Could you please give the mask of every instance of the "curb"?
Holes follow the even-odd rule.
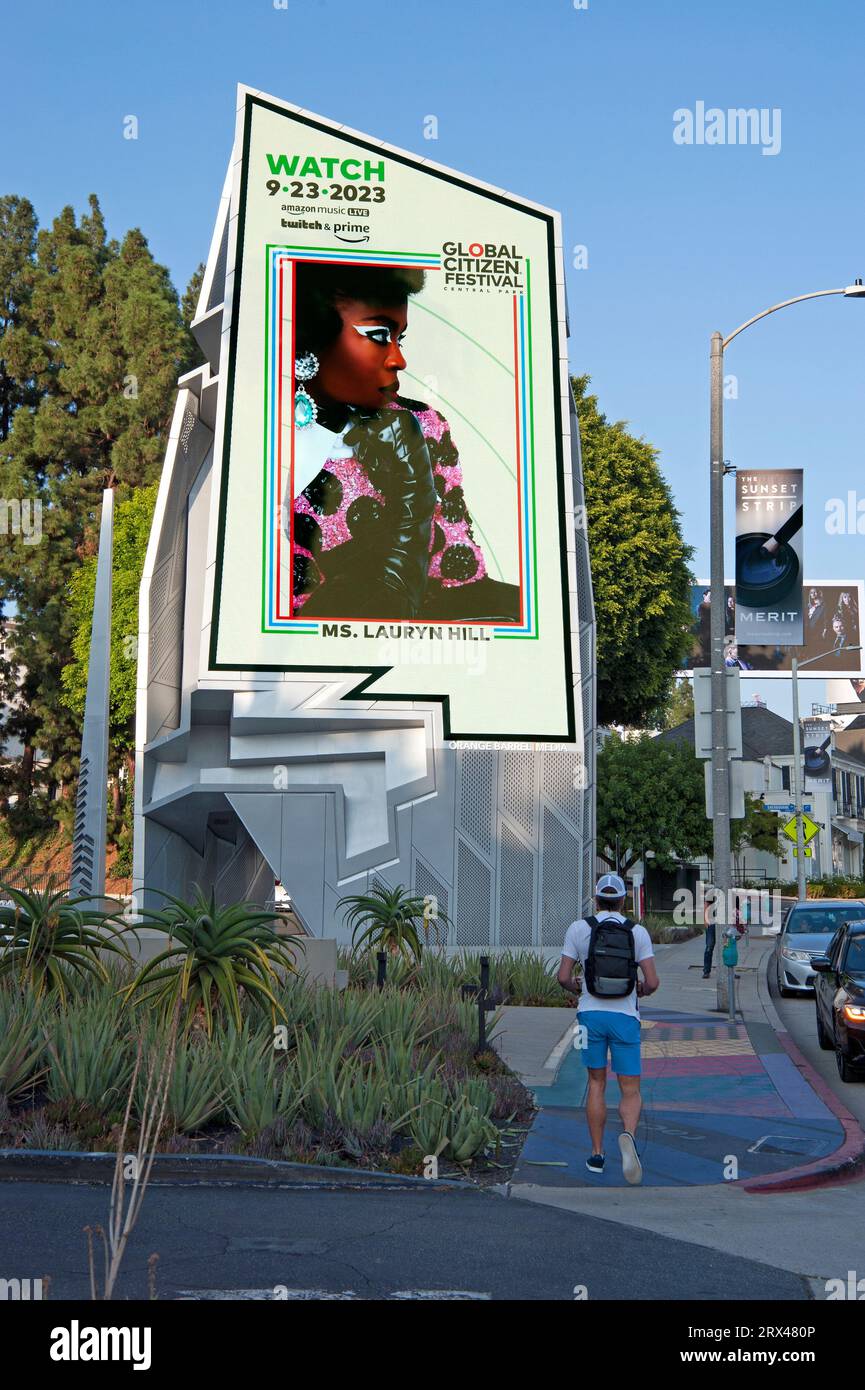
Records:
[[[242,1155],[177,1155],[155,1154],[149,1183],[156,1186],[177,1185],[259,1187],[277,1187],[283,1190],[441,1190],[466,1189],[477,1191],[476,1185],[463,1179],[448,1178],[430,1179],[355,1168],[341,1168],[276,1160],[250,1158]],[[107,1184],[112,1183],[116,1162],[116,1154],[93,1152],[0,1149],[0,1182],[55,1182]]]
[[[823,1103],[836,1117],[844,1130],[845,1140],[834,1153],[815,1163],[796,1167],[770,1177],[746,1180],[740,1184],[745,1192],[769,1194],[777,1192],[802,1191],[850,1183],[865,1177],[865,1134],[858,1122],[814,1069],[797,1047],[775,1008],[768,986],[769,951],[757,977],[758,998],[766,1016],[782,1047],[807,1083]]]

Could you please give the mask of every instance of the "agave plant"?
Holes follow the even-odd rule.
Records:
[[[407,1088],[406,1098],[415,1101],[409,1116],[408,1129],[413,1141],[423,1154],[439,1155],[448,1142],[450,1112],[452,1104],[451,1094],[444,1082],[438,1078],[425,1078],[425,1083],[414,1088]]]
[[[344,1027],[335,1034],[320,1034],[314,1041],[307,1033],[298,1033],[294,1060],[298,1087],[304,1096],[303,1115],[307,1123],[315,1129],[321,1129],[328,1111],[336,1114],[339,1108],[339,1091],[341,1079],[346,1071],[358,1065],[353,1060],[346,1060],[344,1053],[350,1042],[349,1032]]]
[[[148,1003],[169,1014],[179,995],[188,1027],[200,1013],[208,1035],[212,1036],[214,1014],[223,1008],[238,1028],[242,1025],[240,990],[255,1005],[269,1011],[272,1023],[286,1015],[273,991],[280,983],[279,969],[288,974],[297,973],[293,952],[302,945],[295,937],[290,945],[267,926],[278,916],[249,903],[218,907],[213,891],[208,900],[198,887],[191,903],[164,893],[169,904],[163,911],[146,913],[144,925],[166,931],[170,944],[142,969],[124,992],[128,1001]]]
[[[462,1093],[454,1103],[448,1114],[448,1139],[445,1154],[458,1163],[465,1163],[479,1152],[490,1146],[497,1139],[497,1129],[488,1116],[478,1111],[467,1093]],[[490,1096],[490,1107],[493,1100]]]
[[[248,1053],[238,1059],[238,1065],[227,1076],[227,1095],[226,1108],[231,1119],[247,1139],[255,1137],[279,1119],[289,1128],[298,1117],[304,1098],[304,1090],[299,1083],[297,1069],[293,1062],[280,1062],[272,1052],[269,1056],[260,1060]]]
[[[46,1035],[46,1044],[51,1060],[47,1080],[47,1092],[50,1101],[81,1103],[104,1113],[121,1110],[134,1063],[128,1040],[122,1033],[120,1003],[115,995],[73,1003],[67,1012],[56,1016],[51,1030]]]
[[[528,1006],[551,1005],[561,1005],[564,995],[557,981],[558,963],[548,963],[533,951],[524,950],[516,952],[506,951],[496,962],[498,978],[503,981],[509,1003]]]
[[[351,990],[340,991],[320,990],[313,995],[313,1013],[308,1025],[318,1039],[329,1039],[345,1032],[345,1048],[354,1049],[362,1047],[375,1033],[385,1005],[380,994]]]
[[[398,956],[413,963],[420,962],[423,948],[421,937],[428,938],[430,923],[428,915],[428,899],[412,894],[401,884],[392,889],[378,882],[367,894],[345,896],[338,901],[337,909],[346,909],[345,920],[352,932],[352,943],[355,954],[371,949],[386,950],[393,956]],[[438,913],[439,920],[443,920],[443,914]]]
[[[131,959],[123,938],[126,927],[117,924],[119,915],[86,909],[81,906],[91,900],[84,896],[69,897],[65,891],[56,891],[50,880],[46,890],[23,891],[0,881],[0,894],[13,905],[0,907],[0,977],[9,976],[29,985],[37,999],[49,992],[55,992],[65,1006],[71,989],[76,990],[89,979],[107,980],[108,974],[99,953],[104,952]]]
[[[3,984],[0,988],[0,1095],[12,1100],[31,1088],[44,1072],[43,1050],[44,1042],[42,1027],[45,1006],[29,989],[20,994]]]
[[[224,1093],[220,1086],[218,1069],[214,1064],[212,1048],[198,1040],[181,1040],[176,1043],[166,1099],[166,1113],[170,1128],[179,1133],[193,1133],[208,1124],[221,1111]],[[133,1108],[139,1119],[144,1115],[146,1106],[146,1079],[149,1070],[148,1065],[154,1052],[159,1057],[164,1046],[161,1030],[151,1028],[145,1040],[143,1063],[137,1076]]]

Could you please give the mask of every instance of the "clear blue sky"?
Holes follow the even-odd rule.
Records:
[[[67,202],[81,210],[90,191],[98,192],[112,235],[138,224],[181,290],[206,250],[233,132],[234,86],[239,80],[551,206],[563,213],[566,246],[587,245],[589,269],[568,269],[572,367],[590,373],[603,409],[657,445],[701,573],[707,568],[708,341],[779,299],[865,277],[862,61],[865,13],[861,0],[588,0],[588,10],[575,10],[572,0],[502,0],[484,7],[447,0],[290,0],[286,11],[265,0],[151,0],[142,4],[44,0],[8,9],[4,18],[3,191],[27,195],[45,223]],[[749,331],[730,350],[727,369],[738,377],[739,398],[727,402],[726,456],[739,467],[805,467],[807,577],[859,577],[865,569],[865,536],[827,536],[823,522],[826,500],[855,488],[865,497],[861,434],[865,396],[865,303],[835,298],[789,309]],[[759,147],[675,145],[672,113],[699,101],[710,107],[781,108],[781,151],[766,157]],[[786,709],[786,681],[743,684]],[[123,117],[138,116],[140,139],[122,139]],[[423,120],[437,115],[439,139],[423,140]],[[811,682],[802,703],[822,697],[822,686]]]

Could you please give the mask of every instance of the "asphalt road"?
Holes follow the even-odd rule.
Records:
[[[588,1300],[806,1300],[810,1295],[801,1276],[636,1228],[481,1192],[292,1191],[178,1186],[150,1188],[130,1245],[116,1297],[136,1299],[147,1297],[147,1257],[158,1252],[158,1295],[164,1299],[213,1297],[246,1298],[303,1298],[350,1297],[365,1299],[469,1297],[499,1300],[574,1300],[576,1286],[584,1286]],[[9,1182],[0,1185],[0,1279],[51,1277],[51,1301],[90,1299],[84,1225],[107,1220],[108,1189],[101,1186]]]
[[[778,992],[774,962],[770,959],[768,967],[768,982],[774,1006],[796,1045],[815,1070],[865,1130],[865,1082],[842,1083],[838,1074],[834,1053],[821,1050],[817,1042],[816,1031],[816,1007],[813,994],[782,998]]]

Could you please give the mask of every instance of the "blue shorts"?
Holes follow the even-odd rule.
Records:
[[[611,1056],[613,1070],[617,1075],[636,1076],[641,1075],[640,1020],[634,1016],[607,1010],[586,1010],[578,1012],[576,1023],[584,1025],[587,1031],[587,1044],[584,1054],[584,1062],[587,1068],[606,1068],[608,1048]]]

